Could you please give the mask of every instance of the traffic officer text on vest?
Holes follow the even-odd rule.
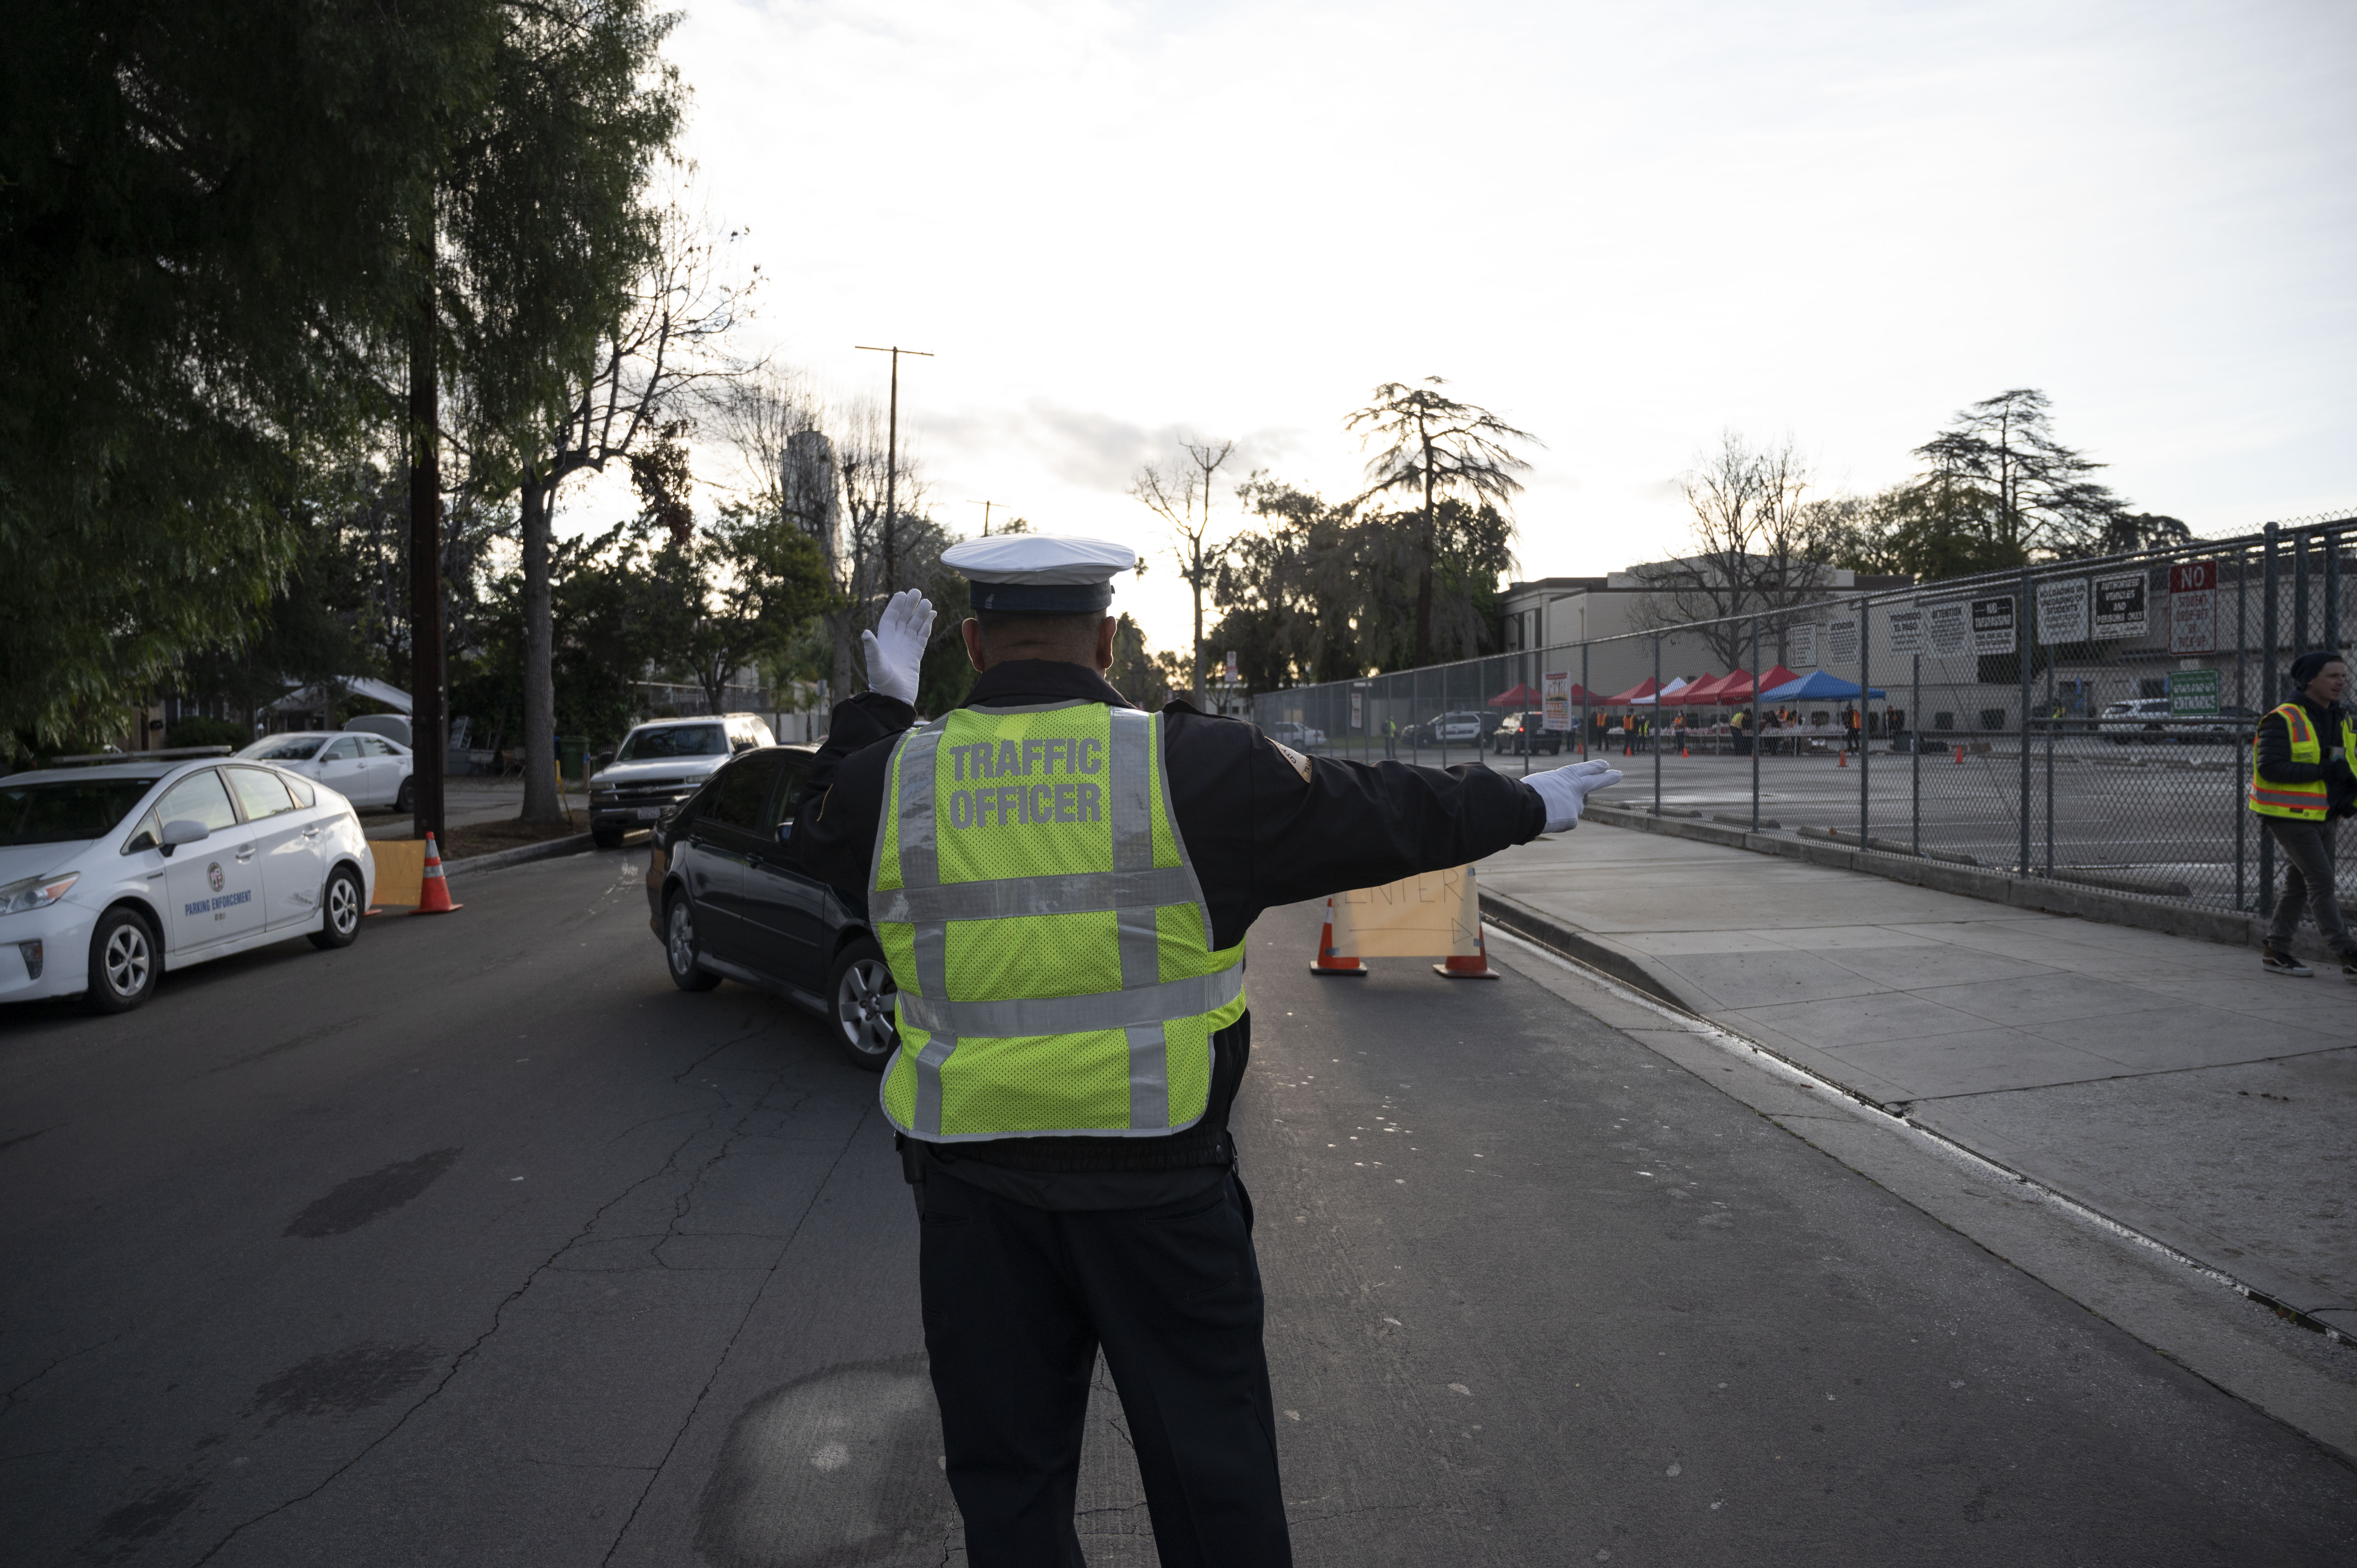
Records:
[[[2291,697],[2262,718],[2255,733],[2248,802],[2285,860],[2285,880],[2263,951],[2263,966],[2268,972],[2304,978],[2314,972],[2289,951],[2303,909],[2309,911],[2345,979],[2357,983],[2357,944],[2340,908],[2336,887],[2334,837],[2338,820],[2357,813],[2357,725],[2340,702],[2348,682],[2347,664],[2339,653],[2316,650],[2300,654],[2290,666]]]
[[[880,1093],[919,1198],[921,1309],[952,1485],[974,1568],[1080,1563],[1073,1505],[1090,1377],[1101,1348],[1122,1399],[1163,1564],[1231,1568],[1289,1563],[1250,1212],[1227,1122],[1251,1048],[1243,939],[1263,910],[1464,864],[1577,822],[1586,794],[1621,777],[1598,761],[1514,779],[1475,764],[1444,769],[1314,758],[1179,701],[1147,714],[1105,682],[1114,650],[1110,579],[1137,562],[1127,545],[1015,534],[963,542],[942,559],[969,579],[975,615],[962,628],[977,679],[963,707],[919,724],[912,704],[934,612],[914,591],[894,596],[866,642],[871,692],[836,706],[793,840],[805,870],[837,887],[862,891],[899,988],[899,1045]]]

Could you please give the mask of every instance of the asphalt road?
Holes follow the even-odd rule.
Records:
[[[802,1014],[751,991],[674,992],[647,927],[634,851],[520,867],[461,885],[457,916],[372,922],[343,954],[291,944],[167,978],[145,1011],[106,1020],[52,1006],[0,1015],[0,1534],[11,1563],[926,1565],[963,1561],[935,1444],[913,1289],[915,1225],[873,1094]],[[1303,1563],[2002,1564],[2340,1563],[2357,1554],[2357,1476],[2341,1460],[2216,1389],[1530,979],[1451,983],[1401,960],[1364,982],[1312,981],[1313,910],[1274,914],[1253,937],[1258,1055],[1237,1118],[1259,1226],[1286,1492]],[[1092,1563],[1151,1563],[1143,1508],[1110,1401],[1096,1412],[1082,1500]]]

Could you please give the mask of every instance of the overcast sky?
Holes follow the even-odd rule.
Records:
[[[883,392],[887,364],[854,344],[898,342],[939,355],[903,365],[901,416],[938,517],[971,533],[988,498],[1049,529],[1152,542],[1151,517],[1124,494],[1134,471],[1190,434],[1239,441],[1234,477],[1256,467],[1335,497],[1356,489],[1364,457],[1340,423],[1378,381],[1433,376],[1544,439],[1519,508],[1521,576],[1600,572],[1674,552],[1685,526],[1674,478],[1722,428],[1800,442],[1827,489],[1873,489],[1909,476],[1909,452],[1966,403],[2019,385],[2047,392],[2063,440],[2091,450],[2130,499],[2209,532],[2357,505],[2351,438],[2357,407],[2357,5],[2335,3],[1651,4],[1114,4],[1092,0],[691,0],[669,50],[696,94],[687,141],[702,200],[768,275],[754,336],[837,398]],[[1184,646],[1185,592],[1167,565],[1120,594],[1161,646]],[[1223,474],[1218,515],[1240,522]]]

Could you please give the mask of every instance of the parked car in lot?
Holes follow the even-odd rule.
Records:
[[[1461,746],[1478,748],[1489,725],[1491,715],[1476,711],[1439,714],[1415,728],[1414,736],[1423,746]]]
[[[2139,741],[2155,744],[2167,740],[2165,732],[2170,719],[2170,705],[2168,697],[2133,699],[2107,705],[2095,721],[2094,730],[2115,745],[2126,745]]]
[[[799,800],[816,750],[809,746],[768,746],[728,758],[688,800],[656,821],[645,884],[652,929],[662,946],[672,980],[683,991],[707,992],[726,978],[781,994],[830,1022],[831,1033],[848,1061],[880,1072],[898,1042],[893,1018],[896,989],[885,958],[869,928],[863,895],[846,896],[801,873],[789,852]]]
[[[1293,721],[1278,720],[1266,726],[1264,733],[1280,743],[1304,752],[1319,749],[1327,746],[1327,736],[1324,731]]]
[[[280,767],[223,758],[216,747],[198,761],[167,752],[81,768],[58,768],[0,777],[0,1002],[82,995],[90,1011],[119,1014],[145,1003],[163,972],[301,936],[327,950],[352,943],[373,890],[373,864],[355,812],[346,798]]]
[[[414,758],[408,747],[373,732],[288,732],[264,737],[235,754],[241,758],[266,762],[325,784],[359,808],[383,807],[404,812],[412,809]]]
[[[724,762],[750,749],[774,746],[774,736],[766,723],[749,713],[657,720],[636,725],[589,780],[589,816],[593,841],[601,847],[616,847],[630,829],[653,826],[663,811],[693,796]]]
[[[1500,754],[1531,755],[1543,752],[1551,755],[1560,755],[1567,736],[1562,732],[1545,730],[1544,711],[1532,710],[1508,714],[1489,737],[1488,746]]]

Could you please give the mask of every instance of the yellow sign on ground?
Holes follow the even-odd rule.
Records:
[[[414,907],[421,901],[425,847],[425,840],[370,840],[369,848],[374,865],[374,902],[379,906]]]
[[[1477,952],[1480,937],[1479,900],[1473,867],[1469,865],[1421,875],[1386,885],[1335,896],[1333,950],[1361,957],[1443,957]]]

